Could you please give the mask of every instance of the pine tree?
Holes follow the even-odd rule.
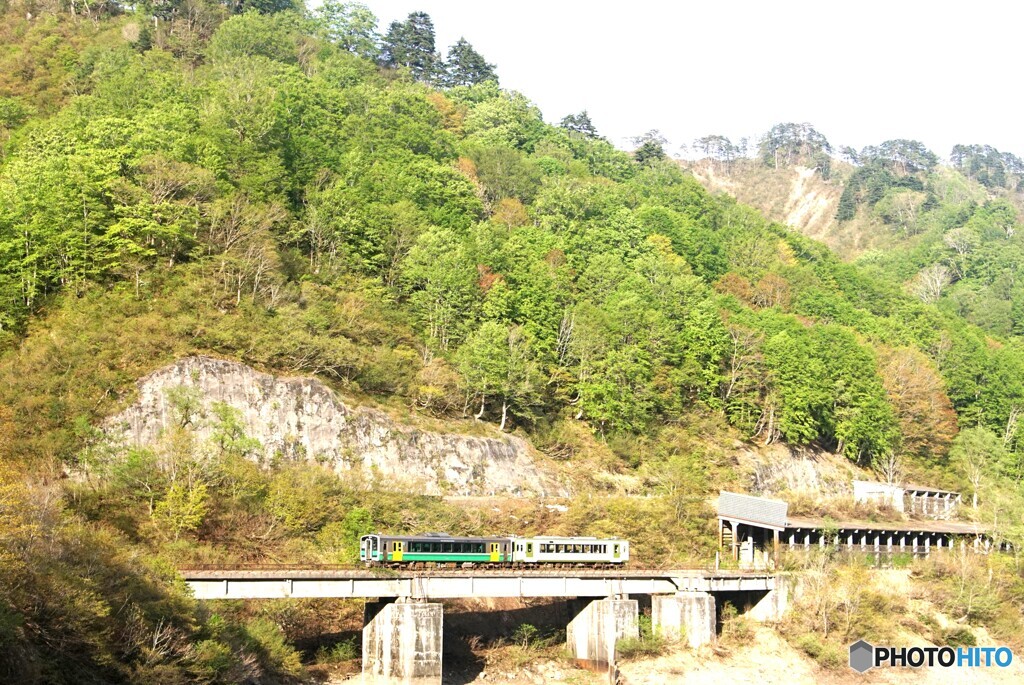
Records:
[[[435,51],[435,31],[431,18],[425,12],[412,12],[405,22],[392,22],[383,42],[382,62],[386,66],[393,68],[404,67],[408,68],[416,79],[422,81],[433,81],[439,57]]]
[[[572,114],[568,115],[561,120],[559,126],[571,132],[578,133],[590,138],[598,138],[598,133],[596,128],[592,122],[587,111],[584,110],[576,114]]]
[[[454,45],[450,47],[444,67],[444,85],[449,87],[474,85],[489,80],[498,81],[494,65],[487,63],[483,56],[474,49],[470,43],[461,37]]]

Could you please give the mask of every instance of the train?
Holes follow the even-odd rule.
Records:
[[[458,537],[443,533],[428,533],[412,536],[373,534],[360,537],[360,561],[369,566],[412,567],[458,567],[471,568],[477,566],[500,567],[533,566],[542,564],[597,567],[624,565],[629,559],[629,541],[621,538],[569,537],[538,536],[534,537]]]

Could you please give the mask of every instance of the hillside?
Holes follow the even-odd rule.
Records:
[[[947,164],[917,141],[893,140],[857,152],[848,147],[836,148],[808,124],[779,124],[762,139],[757,159],[739,156],[735,147],[722,136],[707,136],[701,149],[714,156],[684,164],[711,192],[724,192],[765,212],[768,216],[826,244],[844,259],[860,265],[873,276],[1001,336],[1020,336],[1024,330],[1021,316],[1024,297],[1017,276],[1024,267],[1024,242],[1019,231],[1024,203],[1024,162],[1014,154],[983,145],[955,145]],[[783,164],[772,150],[783,150]]]
[[[792,228],[809,237],[822,242],[839,255],[847,259],[854,258],[872,250],[882,249],[892,243],[878,225],[867,217],[859,217],[852,222],[840,223],[835,216],[843,190],[843,181],[834,177],[826,180],[813,168],[798,166],[774,169],[754,161],[736,160],[727,167],[709,159],[684,165],[710,192],[730,195],[742,203],[756,208],[769,218]]]
[[[500,88],[495,68],[463,40],[440,58],[429,17],[418,12],[381,35],[365,7],[328,2],[321,11],[275,2],[42,5],[0,3],[0,592],[0,679],[29,683],[298,682],[313,677],[308,666],[350,661],[355,608],[343,602],[198,603],[186,594],[175,568],[203,563],[354,564],[360,535],[376,531],[626,536],[638,564],[708,564],[716,553],[712,501],[720,488],[753,489],[760,460],[778,472],[765,491],[796,498],[803,477],[791,454],[814,454],[829,485],[803,492],[803,506],[828,508],[846,476],[890,472],[979,497],[969,516],[992,526],[998,541],[1024,546],[1022,285],[1015,280],[1023,229],[1004,197],[956,215],[952,189],[918,218],[922,229],[892,250],[849,261],[773,217],[789,217],[836,249],[842,227],[828,222],[842,168],[828,182],[794,164],[787,175],[747,170],[764,179],[767,217],[744,203],[743,172],[714,178],[738,198],[709,192],[650,139],[628,154],[599,136],[584,111],[553,126],[524,94]],[[1021,575],[1014,559],[994,555],[967,569],[925,567],[940,608],[1001,640],[1020,642]],[[905,284],[952,255],[962,276],[927,298]],[[801,625],[791,639],[825,666],[843,634],[810,638],[818,627]],[[950,589],[969,572],[985,586],[984,605],[968,607]],[[878,599],[853,582],[848,604],[827,609],[824,621]],[[878,171],[891,200],[915,183]],[[885,636],[875,606],[858,626]],[[971,248],[963,252],[945,237],[959,228]],[[850,242],[856,249],[890,245],[865,238]]]

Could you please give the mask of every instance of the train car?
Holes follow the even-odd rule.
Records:
[[[586,565],[625,564],[629,558],[629,540],[614,538],[576,537],[550,537],[538,536],[529,538],[513,538],[513,559],[514,563],[537,564],[577,564]]]
[[[419,563],[450,564],[510,564],[513,558],[512,539],[507,537],[456,537],[443,533],[429,533],[415,536],[364,535],[360,539],[360,560],[367,564],[401,565]]]

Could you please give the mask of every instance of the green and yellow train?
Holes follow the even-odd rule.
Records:
[[[618,538],[569,537],[456,537],[443,533],[428,533],[415,536],[364,535],[360,540],[360,560],[370,566],[468,567],[483,566],[510,566],[547,564],[591,566],[621,565],[629,560],[629,541]]]

